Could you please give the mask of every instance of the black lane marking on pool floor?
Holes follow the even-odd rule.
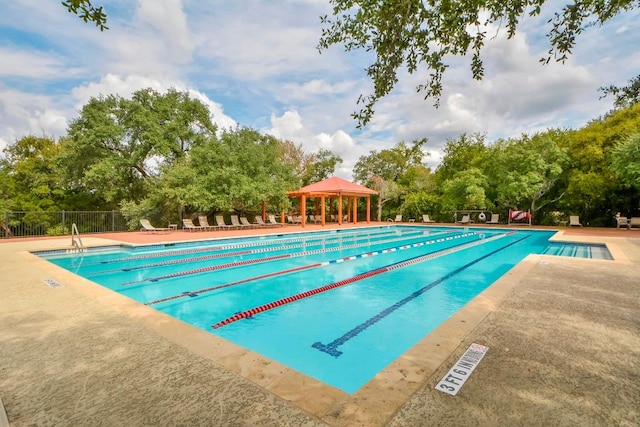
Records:
[[[464,265],[414,292],[405,298],[399,301],[357,326],[338,338],[326,345],[320,342],[313,343],[311,346],[336,358],[340,356],[343,352],[338,350],[337,348],[356,336],[363,331],[379,321],[397,309],[446,280],[475,264],[480,261],[489,257],[529,237],[528,235],[522,238],[486,254]]]

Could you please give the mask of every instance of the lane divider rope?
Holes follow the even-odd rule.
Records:
[[[180,294],[162,298],[147,302],[145,305],[151,305],[187,297],[193,297],[208,292],[254,281],[263,279],[292,273],[314,268],[322,267],[334,264],[351,261],[352,260],[384,254],[415,247],[437,243],[442,241],[468,237],[477,234],[473,232],[470,232],[450,237],[416,243],[412,245],[404,245],[393,248],[359,254],[352,256],[316,263],[285,270],[278,271],[258,276],[256,276],[228,283],[209,287],[193,291],[186,291]]]
[[[501,234],[488,239],[484,239],[477,241],[436,252],[426,255],[422,255],[357,275],[353,277],[336,282],[278,300],[244,311],[238,313],[219,322],[212,325],[213,330],[237,321],[281,306],[296,301],[306,298],[371,277],[380,274],[406,266],[421,262],[455,252],[506,236],[513,232]]]
[[[360,234],[354,232],[350,233],[342,233],[334,235],[321,237],[313,236],[289,238],[270,240],[262,240],[254,242],[246,242],[209,247],[196,248],[192,249],[184,249],[172,251],[137,255],[126,257],[122,257],[109,260],[98,261],[94,263],[88,263],[85,265],[100,264],[105,264],[154,258],[197,253],[251,247],[270,245],[273,246],[284,243],[299,242],[320,242],[338,238],[343,239],[359,239],[364,237]],[[394,232],[385,230],[368,234],[367,236],[388,235]],[[412,229],[406,234],[418,234],[423,232]]]
[[[279,255],[276,256],[254,259],[234,262],[178,272],[165,275],[135,280],[121,283],[124,286],[148,282],[155,282],[164,279],[196,274],[247,265],[268,262],[280,259],[301,257],[321,253],[325,253],[371,245],[370,242],[348,245],[344,245],[331,248],[323,248],[312,250]],[[406,237],[400,237],[392,239],[376,242],[379,244],[391,243],[400,240],[406,240]],[[263,253],[268,250],[262,250]]]

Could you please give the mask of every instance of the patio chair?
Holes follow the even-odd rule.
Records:
[[[276,216],[272,214],[268,214],[270,215],[267,215],[267,222],[271,225],[282,227],[282,223],[278,222],[278,220],[276,220]]]
[[[216,215],[215,217],[218,228],[223,229],[230,229],[235,227],[233,226],[225,223],[224,218],[222,215]]]
[[[255,228],[261,226],[258,224],[254,224],[249,222],[249,220],[245,217],[241,217],[239,218],[241,226],[248,228]]]
[[[197,225],[195,225],[191,219],[185,218],[183,220],[182,218],[183,226],[183,230],[192,231],[201,231],[205,230],[205,227]]]
[[[628,224],[628,229],[635,227],[640,229],[640,217],[631,217]]]
[[[429,215],[427,214],[423,214],[422,217],[422,222],[425,223],[434,223],[435,221],[430,219]]]
[[[569,226],[577,226],[582,227],[582,224],[580,223],[579,216],[575,216],[571,215],[569,221]]]
[[[267,217],[268,223],[271,225],[278,226],[282,226],[283,224],[278,222],[273,214],[269,214]]]
[[[499,214],[491,214],[491,216],[490,220],[485,223],[487,224],[499,224]]]
[[[233,226],[239,229],[242,228],[250,228],[251,226],[251,224],[248,225],[248,226],[241,223],[239,219],[238,215],[231,215],[230,218],[232,226]]]
[[[142,227],[141,231],[146,232],[156,233],[161,232],[169,232],[171,228],[163,228],[155,227],[150,223],[148,219],[140,219],[140,223]]]
[[[198,217],[199,226],[204,227],[205,230],[214,230],[216,227],[208,223],[208,219],[207,216],[203,215]]]
[[[616,228],[619,229],[621,228],[630,229],[629,222],[628,218],[625,216],[616,216]]]
[[[470,219],[470,215],[468,214],[464,214],[461,219],[462,220],[456,221],[456,223],[463,224],[468,224],[474,222]]]
[[[302,217],[298,215],[298,216],[287,215],[287,221],[291,224],[301,224],[302,222]]]
[[[402,222],[402,215],[396,215],[395,219],[390,218],[389,217],[387,221],[390,222]]]

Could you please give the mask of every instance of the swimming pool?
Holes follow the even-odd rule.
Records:
[[[259,353],[348,393],[354,393],[380,371],[429,333],[530,253],[542,253],[547,250],[552,231],[511,230],[409,226],[384,226],[317,233],[277,234],[234,240],[229,239],[127,248],[114,247],[108,250],[66,255],[53,254],[41,255],[50,261],[104,286],[188,323]]]

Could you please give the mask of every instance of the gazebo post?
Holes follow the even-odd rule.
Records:
[[[352,206],[353,212],[353,223],[356,224],[357,224],[357,196],[353,196],[353,208]]]
[[[321,196],[321,211],[322,209],[321,216],[321,225],[324,226],[325,226],[325,196],[323,196],[325,195]]]
[[[301,198],[300,206],[301,222],[301,226],[305,228],[306,222],[306,195],[302,193]]]
[[[262,218],[263,222],[266,221],[266,203],[264,200],[262,203]]]
[[[338,225],[342,225],[342,195],[341,192],[338,196]]]
[[[366,220],[367,224],[369,224],[371,220],[370,216],[370,210],[371,206],[370,195],[367,195],[366,206]]]

